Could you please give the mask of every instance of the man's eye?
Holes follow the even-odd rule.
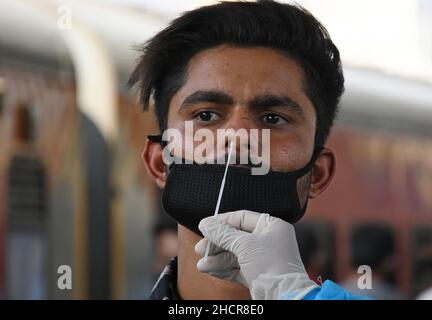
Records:
[[[216,113],[209,111],[202,111],[197,114],[196,114],[195,118],[199,120],[204,122],[208,122],[213,120],[217,120],[219,117]]]
[[[276,114],[272,113],[265,114],[262,118],[265,123],[271,125],[279,125],[287,123],[288,121],[284,118]]]

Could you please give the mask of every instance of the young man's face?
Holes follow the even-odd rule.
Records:
[[[273,171],[292,171],[302,167],[312,158],[316,125],[316,113],[312,103],[305,93],[305,81],[302,69],[295,60],[273,49],[261,47],[243,48],[224,45],[203,51],[192,58],[188,65],[185,83],[170,100],[168,119],[168,128],[175,128],[184,133],[185,121],[193,121],[193,129],[208,128],[216,134],[216,129],[270,129],[270,166]],[[331,155],[322,164],[323,171],[317,179],[322,180],[318,189],[327,186],[333,173],[334,154],[330,149],[324,149],[323,154]],[[155,178],[159,186],[163,188],[166,176],[162,175]],[[198,141],[194,145],[202,143]],[[315,190],[319,193],[323,190]],[[314,198],[313,194],[308,196]]]
[[[201,128],[208,128],[216,133],[216,129],[270,129],[270,163],[273,170],[282,171],[289,171],[302,167],[312,156],[315,132],[316,114],[312,104],[305,94],[303,71],[294,60],[274,50],[266,48],[244,48],[221,46],[204,51],[191,59],[188,68],[185,85],[174,95],[171,101],[168,117],[168,128],[176,128],[183,132],[185,121],[193,119],[194,130]],[[209,99],[203,98],[191,103],[186,103],[189,97],[198,91],[205,92],[217,92],[226,95],[226,99]]]

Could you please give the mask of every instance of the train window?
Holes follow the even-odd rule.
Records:
[[[295,227],[297,240],[301,257],[310,278],[314,280],[321,276],[322,280],[334,278],[335,264],[335,245],[334,241],[335,237],[334,233],[334,229],[330,224],[321,222],[302,222],[295,224]]]
[[[39,160],[20,155],[17,155],[12,158],[9,169],[8,198],[8,224],[15,228],[28,227],[35,228],[40,227],[45,219],[45,201],[44,197],[45,181],[45,173],[42,164]]]
[[[432,226],[415,226],[411,231],[411,239],[412,269],[413,291],[416,297],[422,291],[432,287]]]
[[[45,260],[46,255],[45,232],[46,211],[45,204],[45,173],[42,163],[38,160],[21,155],[17,155],[12,158],[8,172],[7,234],[6,241],[6,270],[8,282],[7,287],[7,296],[11,299],[38,299],[45,298]]]
[[[16,108],[15,112],[14,125],[14,137],[15,141],[23,143],[27,143],[29,144],[35,142],[35,126],[33,116],[30,111],[28,107],[24,105],[21,105]]]

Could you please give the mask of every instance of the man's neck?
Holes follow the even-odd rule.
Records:
[[[247,288],[240,284],[216,278],[204,273],[199,272],[196,266],[197,262],[201,257],[196,254],[194,249],[195,244],[202,238],[179,224],[178,233],[178,271],[177,286],[178,292],[181,298],[187,300],[246,300],[251,299],[249,291]]]

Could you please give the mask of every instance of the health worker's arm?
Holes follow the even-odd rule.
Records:
[[[200,259],[197,264],[198,270],[219,278],[240,283],[249,288],[251,295],[253,299],[299,299],[311,300],[344,299],[364,299],[368,297],[354,296],[329,280],[325,281],[323,285],[319,286],[308,277],[301,259],[293,226],[287,222],[263,213],[259,213],[247,210],[241,210],[220,214],[216,217],[209,217],[200,221],[199,228],[205,237],[195,245],[195,252],[204,257],[208,241],[212,244],[207,258]]]

